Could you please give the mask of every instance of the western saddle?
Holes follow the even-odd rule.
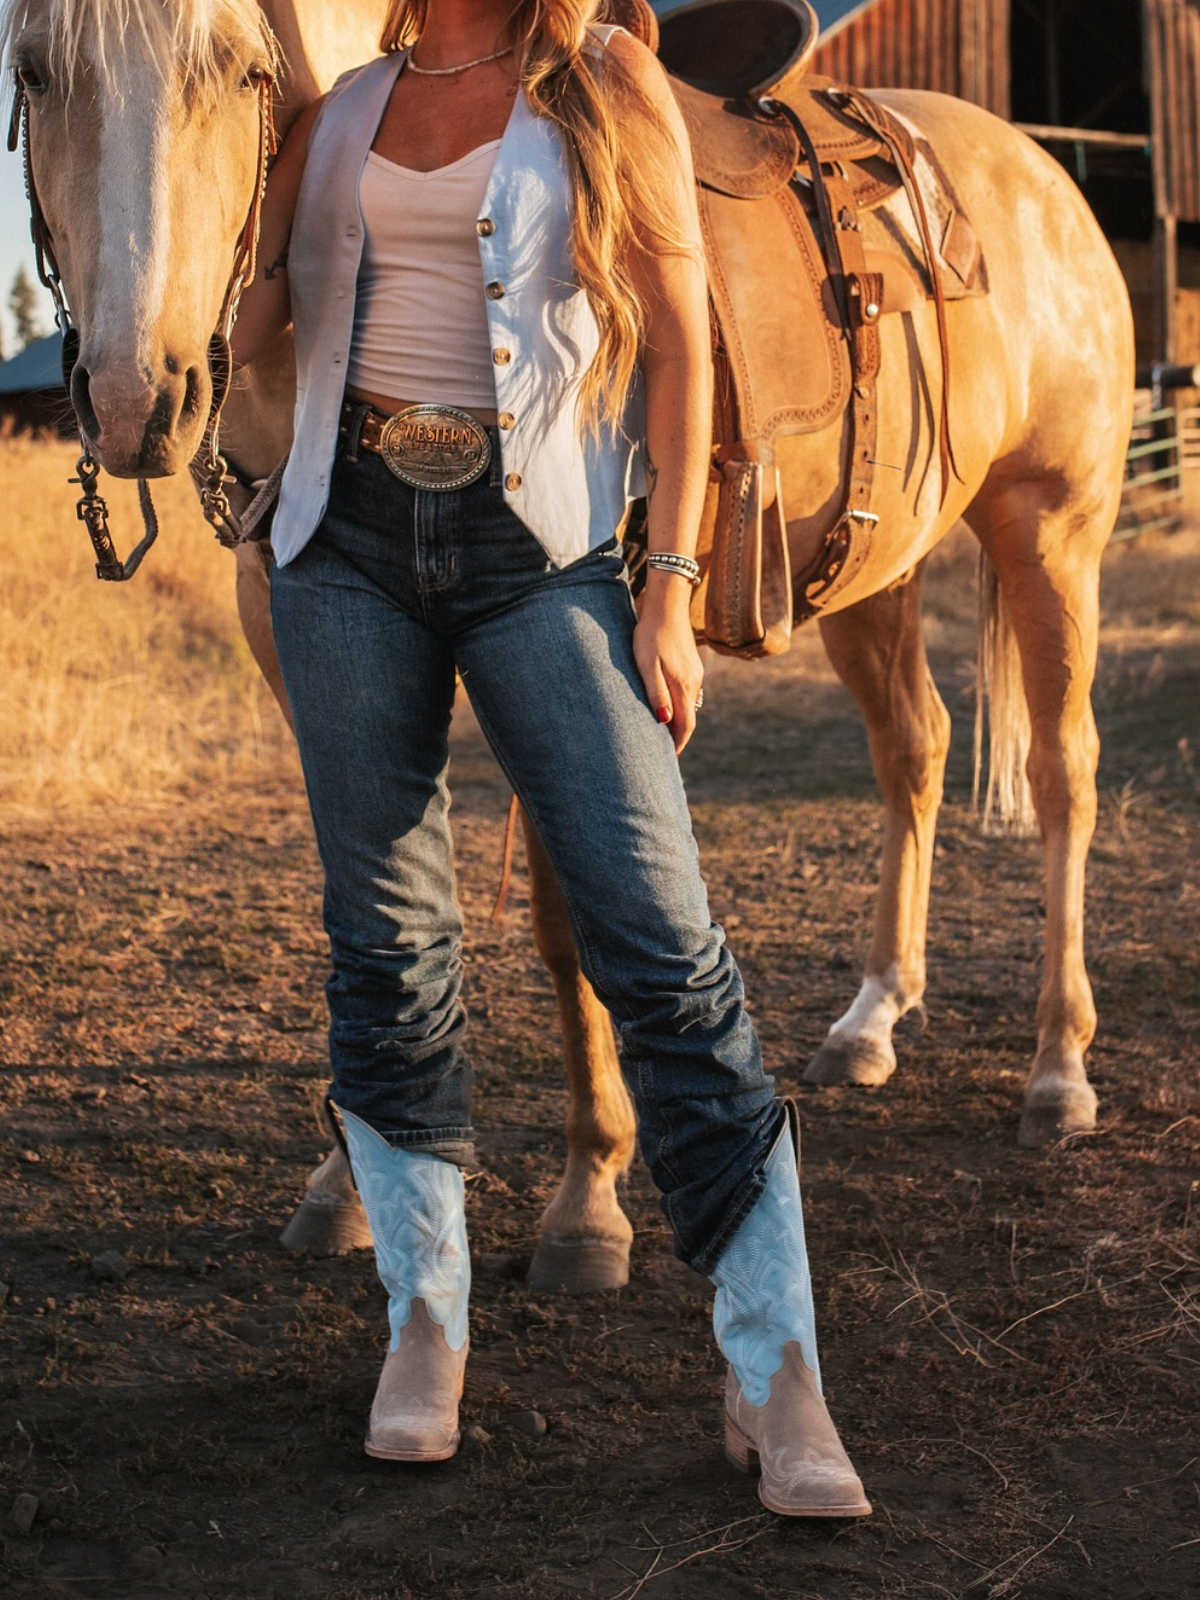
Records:
[[[704,581],[692,609],[698,635],[718,650],[752,657],[786,650],[793,624],[819,613],[863,565],[879,518],[871,507],[875,459],[881,316],[934,301],[939,335],[942,394],[937,429],[943,499],[954,467],[948,420],[947,300],[986,292],[986,274],[975,235],[932,151],[882,105],[856,89],[808,73],[818,34],[817,17],[806,0],[655,0],[656,18],[644,0],[610,0],[607,14],[655,48],[667,69],[690,136],[709,273],[716,374],[713,463],[700,547]],[[785,435],[823,430],[848,412],[849,454],[838,513],[805,569],[792,574],[775,445]],[[886,206],[902,194],[908,206]]]

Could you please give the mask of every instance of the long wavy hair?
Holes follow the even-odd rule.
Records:
[[[506,29],[516,48],[522,89],[531,110],[557,125],[563,133],[574,199],[573,248],[576,271],[599,329],[599,346],[579,385],[578,404],[581,425],[597,437],[604,427],[617,431],[637,365],[645,316],[629,267],[631,253],[640,249],[687,250],[686,243],[663,224],[654,200],[655,177],[663,177],[675,137],[662,116],[612,58],[586,53],[587,27],[603,13],[606,0],[515,0]],[[409,47],[420,37],[430,0],[391,0],[380,44],[385,53]]]

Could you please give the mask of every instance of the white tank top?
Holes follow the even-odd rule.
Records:
[[[500,141],[494,139],[447,166],[425,173],[404,168],[370,151],[360,177],[359,200],[364,227],[364,246],[357,284],[354,324],[346,377],[352,386],[399,400],[456,405],[469,410],[496,409],[494,372],[476,226]]]

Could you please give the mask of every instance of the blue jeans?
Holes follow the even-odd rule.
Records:
[[[638,1111],[640,1148],[662,1197],[679,1256],[699,1270],[710,1270],[759,1195],[779,1113],[744,1002],[740,974],[709,911],[672,738],[649,705],[632,653],[633,606],[616,540],[562,570],[554,566],[487,476],[464,490],[419,492],[399,482],[376,454],[343,449],[335,465],[328,513],[309,546],[272,577],[272,617],[326,877],[325,921],[333,956],[328,998],[334,1098],[396,1144],[469,1160],[471,1072],[463,1049],[461,935],[448,824],[448,739],[457,668],[487,740],[543,840],[566,898],[583,970],[616,1021],[623,1072]]]

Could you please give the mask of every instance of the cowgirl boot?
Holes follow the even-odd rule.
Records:
[[[858,1517],[872,1511],[823,1400],[817,1357],[814,1311],[804,1232],[798,1173],[799,1128],[795,1105],[786,1101],[787,1119],[766,1166],[766,1186],[711,1274],[718,1287],[714,1307],[714,1332],[727,1361],[725,1426],[727,1458],[744,1471],[760,1470],[759,1498],[770,1511],[789,1516]]]
[[[465,1225],[463,1176],[457,1166],[435,1155],[394,1146],[354,1114],[341,1109],[351,1167],[371,1227],[379,1276],[389,1295],[390,1346],[371,1409],[365,1452],[374,1457],[402,1461],[439,1461],[451,1457],[459,1447],[458,1410],[468,1346],[467,1321],[470,1267]]]

